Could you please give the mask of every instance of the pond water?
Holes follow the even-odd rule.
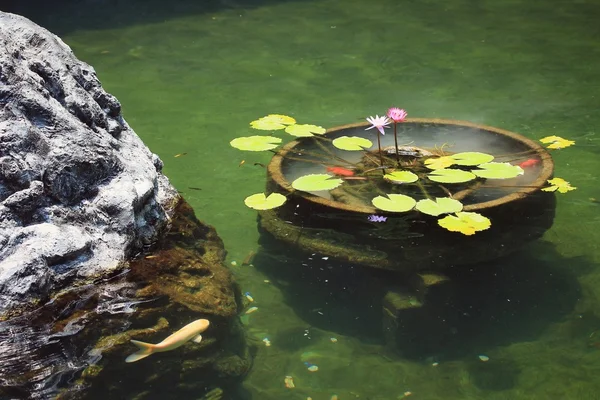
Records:
[[[250,399],[386,399],[597,399],[600,392],[600,159],[600,68],[599,31],[596,1],[554,2],[467,0],[401,2],[394,0],[320,0],[120,1],[98,0],[48,1],[9,2],[1,9],[24,15],[62,37],[79,58],[94,66],[106,90],[122,101],[124,117],[141,138],[165,163],[164,172],[195,210],[199,219],[216,227],[225,244],[231,268],[244,292],[250,292],[259,311],[242,318],[249,337],[258,348],[252,370],[231,398]],[[328,127],[359,122],[367,116],[384,113],[390,105],[405,108],[411,117],[465,120],[510,130],[535,140],[555,134],[575,141],[576,145],[553,153],[557,175],[578,188],[558,197],[554,226],[539,239],[509,256],[483,265],[451,268],[448,272],[457,289],[450,299],[439,292],[426,310],[428,323],[405,324],[406,342],[398,341],[396,353],[389,349],[382,331],[381,300],[386,293],[374,279],[378,272],[329,263],[285,258],[285,248],[278,254],[261,254],[250,267],[240,262],[259,247],[256,213],[243,204],[245,196],[263,191],[269,153],[244,153],[228,146],[233,138],[252,135],[248,122],[271,113],[291,115],[299,121]],[[294,376],[295,389],[287,389],[283,383],[286,376]],[[308,371],[309,365],[318,365],[318,371]]]

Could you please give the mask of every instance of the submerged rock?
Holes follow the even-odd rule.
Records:
[[[51,33],[22,17],[0,12],[0,315],[17,306],[34,305],[49,298],[51,294],[84,279],[102,276],[116,269],[131,256],[155,241],[167,226],[179,196],[161,171],[162,163],[143,143],[122,117],[120,102],[103,89],[92,67],[78,60],[67,45]]]
[[[78,60],[59,38],[23,17],[0,12],[0,398],[175,398],[197,398],[208,391],[212,399],[237,389],[231,383],[246,375],[252,360],[238,316],[242,296],[224,262],[225,250],[214,229],[201,223],[161,172],[163,162],[146,147],[122,117],[119,101],[104,91],[92,67]],[[156,343],[199,317],[211,321],[201,343],[188,342],[178,349],[127,365],[124,358],[136,350],[129,339]]]

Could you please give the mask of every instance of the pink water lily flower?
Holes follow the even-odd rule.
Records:
[[[404,121],[407,116],[407,112],[403,109],[397,108],[398,107],[393,107],[388,110],[387,115],[388,117],[396,123]]]
[[[385,136],[384,128],[388,128],[391,121],[385,116],[381,116],[376,115],[375,117],[367,117],[366,120],[373,125],[368,128],[365,129],[368,130],[374,128],[378,129],[381,134]]]

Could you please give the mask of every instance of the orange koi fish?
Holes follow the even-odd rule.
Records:
[[[326,170],[336,175],[341,176],[349,177],[354,175],[354,171],[341,167],[327,167]]]
[[[518,164],[521,168],[524,168],[531,167],[538,164],[541,161],[538,159],[527,159],[527,160],[522,162]]]

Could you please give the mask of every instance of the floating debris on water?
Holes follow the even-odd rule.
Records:
[[[267,338],[262,339],[263,343],[264,342],[266,347],[270,347],[271,345],[271,343],[269,339]]]
[[[490,358],[488,356],[484,355],[479,355],[478,357],[482,362],[486,362],[489,361]]]
[[[253,302],[254,300],[250,293],[251,292],[246,292],[244,295],[249,302]]]
[[[253,250],[248,253],[248,254],[244,259],[242,263],[242,266],[248,266],[252,265],[252,262],[256,254],[257,253]]]
[[[437,367],[439,364],[439,362],[436,362],[432,363],[433,368],[434,367]]]
[[[173,156],[176,158],[178,158],[184,156],[188,154],[189,153],[185,152],[183,153],[179,153]]]
[[[311,365],[307,367],[308,371],[313,372],[319,371],[317,370],[319,369],[317,365]]]
[[[235,261],[231,261],[231,266],[237,266],[237,262]]]
[[[292,376],[286,376],[284,380],[285,386],[290,389],[295,388],[295,386],[294,381]]]
[[[222,389],[218,387],[206,393],[200,400],[218,400],[222,399],[223,395],[223,391]]]
[[[337,343],[338,339],[334,337],[331,337],[330,340],[332,343]]]
[[[266,283],[270,283],[270,280],[267,279],[262,282]]]
[[[408,391],[407,391],[403,393],[403,395],[398,397],[399,399],[403,399],[407,397],[412,395],[412,392]]]
[[[251,307],[247,310],[246,310],[245,314],[250,314],[258,310],[258,307]]]
[[[330,399],[331,400],[339,400],[339,399],[338,395],[332,395]]]

